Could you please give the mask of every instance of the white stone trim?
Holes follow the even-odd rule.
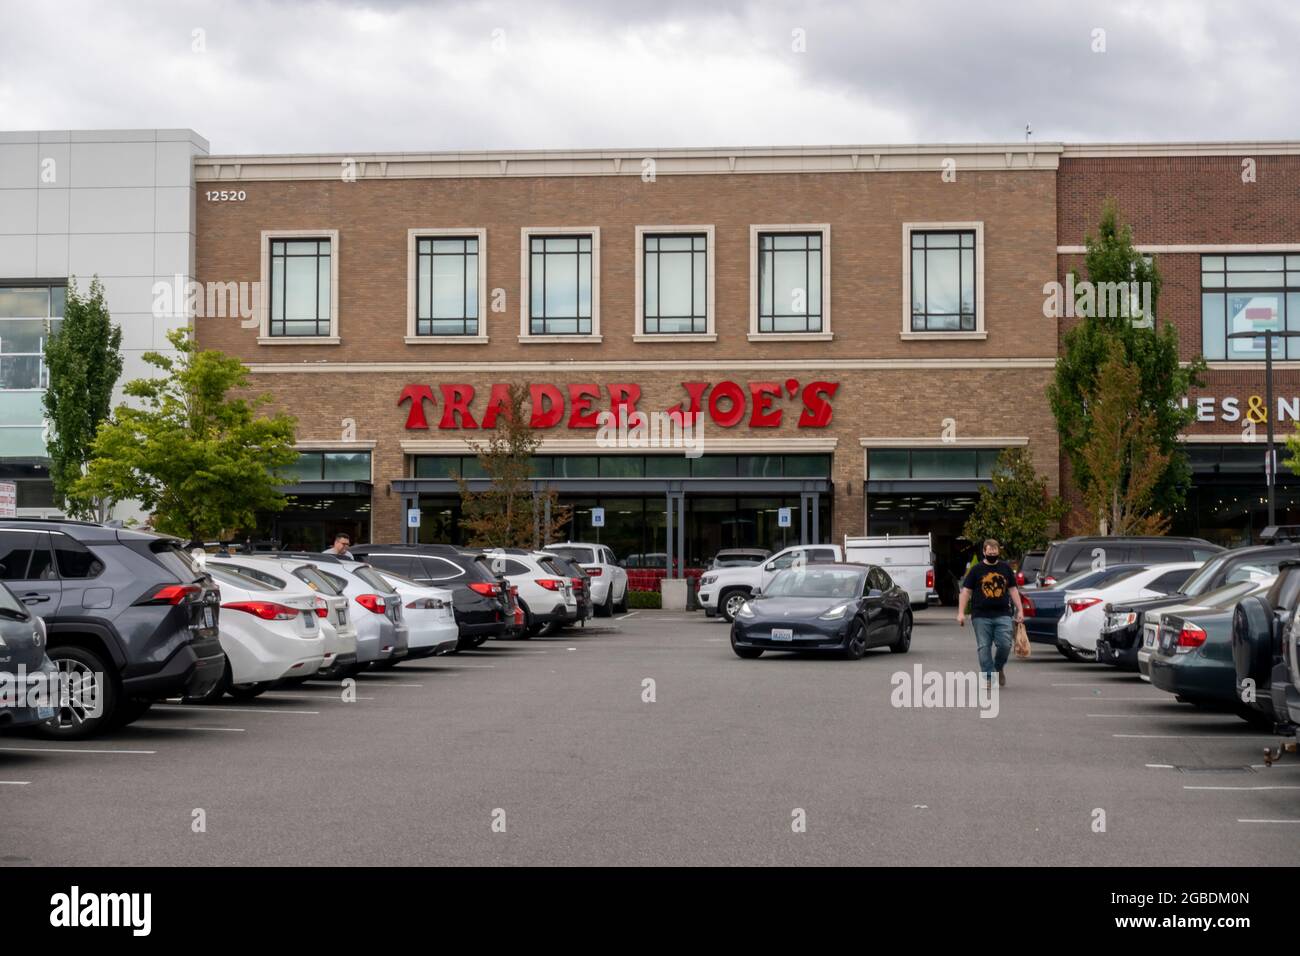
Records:
[[[670,148],[647,150],[514,150],[443,152],[401,152],[352,154],[216,155],[195,158],[196,182],[236,182],[314,180],[340,181],[347,162],[359,181],[423,178],[478,178],[608,176],[640,179],[645,159],[654,160],[656,176],[839,173],[848,175],[899,172],[942,173],[950,159],[963,171],[1052,171],[1058,169],[1062,143],[1016,143],[805,146],[790,147]]]
[[[1252,244],[1248,243],[1228,244],[1139,244],[1134,246],[1136,251],[1149,254],[1203,254],[1300,253],[1300,241],[1289,243],[1276,243]],[[1057,255],[1086,255],[1086,245],[1057,245]]]
[[[1025,436],[985,437],[955,437],[949,441],[935,435],[916,437],[859,437],[858,442],[864,448],[879,448],[883,449],[906,448],[983,448],[1023,447],[1029,445],[1029,438]]]
[[[407,281],[407,322],[405,343],[415,345],[480,344],[488,342],[486,314],[487,308],[487,232],[485,228],[471,227],[458,228],[438,227],[434,228],[414,228],[408,230],[407,253],[408,276]],[[472,336],[439,335],[435,336],[419,336],[416,331],[416,319],[418,300],[418,264],[417,259],[418,239],[442,237],[472,237],[477,239],[477,294],[478,312],[477,321],[479,333]]]
[[[520,322],[519,341],[524,344],[561,343],[578,343],[597,344],[602,340],[600,326],[600,226],[585,226],[581,227],[523,227],[520,231]],[[530,238],[538,235],[559,235],[590,236],[592,246],[591,333],[587,335],[530,335],[531,265],[529,248]]]
[[[833,331],[831,317],[832,294],[830,264],[831,260],[831,223],[750,224],[749,272],[749,291],[750,307],[748,341],[825,341],[832,339]],[[759,330],[759,292],[758,245],[760,233],[803,233],[822,232],[822,286],[821,290],[822,328],[816,332],[774,332],[764,333]]]
[[[902,227],[902,324],[900,339],[926,341],[926,340],[985,339],[987,335],[985,323],[984,221],[923,221],[919,222],[903,222]],[[955,230],[975,231],[975,251],[976,327],[972,330],[946,332],[940,331],[915,332],[911,328],[912,285],[911,280],[911,237],[914,232],[941,231],[951,231]]]
[[[1063,144],[1061,155],[1068,158],[1213,156],[1300,155],[1300,141],[1207,141],[1203,142],[1163,143],[1119,143]]]
[[[994,358],[878,359],[655,360],[618,361],[582,360],[571,361],[455,362],[344,362],[244,363],[252,374],[346,373],[373,374],[478,375],[488,373],[517,373],[532,372],[563,375],[572,372],[604,371],[617,372],[753,370],[758,371],[924,371],[966,369],[1046,370],[1055,369],[1056,357],[1032,358]]]
[[[715,307],[715,226],[710,225],[639,225],[635,227],[634,256],[635,289],[634,293],[635,309],[634,342],[657,342],[716,341]],[[706,324],[704,333],[650,333],[645,330],[644,301],[644,239],[646,235],[677,234],[695,234],[704,233],[706,240]]]
[[[377,447],[377,440],[354,440],[350,441],[334,440],[301,439],[295,442],[293,446],[295,450],[304,451],[357,451],[372,450]]]
[[[260,289],[262,294],[258,295],[259,329],[258,345],[340,345],[339,286],[339,263],[340,253],[339,230],[305,227],[297,229],[262,230],[260,234]],[[330,301],[330,332],[328,336],[271,336],[269,331],[271,300],[270,244],[272,239],[295,239],[328,238],[331,244]]]

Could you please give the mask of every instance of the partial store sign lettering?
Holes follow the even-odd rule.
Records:
[[[682,382],[684,399],[664,411],[678,421],[696,421],[695,416],[705,415],[712,424],[728,429],[746,422],[750,428],[780,428],[788,407],[797,404],[799,428],[826,428],[833,419],[832,401],[840,383],[817,380],[803,384],[791,377],[785,381],[717,382]],[[641,385],[629,383],[594,383],[529,384],[531,426],[538,428],[598,429],[601,411],[611,411],[616,422],[637,410],[642,394]],[[430,413],[438,413],[436,428],[445,430],[495,428],[499,417],[509,414],[509,384],[491,384],[486,401],[480,403],[477,415],[474,408],[479,395],[474,386],[463,382],[436,385],[410,384],[401,389],[396,405],[408,403],[406,430],[430,430]]]

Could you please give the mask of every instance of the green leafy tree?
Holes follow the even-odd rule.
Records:
[[[1028,450],[1022,446],[1004,449],[991,472],[992,485],[981,488],[976,504],[963,529],[963,536],[977,544],[987,538],[997,538],[1007,558],[1017,562],[1027,551],[1045,548],[1053,524],[1060,521],[1068,510],[1068,505],[1063,499],[1049,495],[1046,479],[1036,472]]]
[[[91,445],[101,424],[109,419],[113,390],[122,371],[121,328],[112,323],[101,282],[95,276],[85,297],[78,292],[74,279],[69,285],[61,328],[47,337],[43,358],[50,378],[42,400],[50,427],[47,447],[56,502],[68,516],[103,519],[112,500],[90,499],[72,494],[72,488],[85,472],[91,453]]]
[[[1110,283],[1149,283],[1150,295],[1145,308],[1124,302],[1124,314],[1093,315],[1082,319],[1064,334],[1048,397],[1058,428],[1061,446],[1078,486],[1086,492],[1093,477],[1084,452],[1092,433],[1093,417],[1087,398],[1095,392],[1100,368],[1108,359],[1110,343],[1119,342],[1126,360],[1137,370],[1139,387],[1137,402],[1152,418],[1152,440],[1165,463],[1152,492],[1152,509],[1169,514],[1182,504],[1191,478],[1190,464],[1177,439],[1194,419],[1194,410],[1180,405],[1191,387],[1204,385],[1205,361],[1199,356],[1186,368],[1179,365],[1178,338],[1174,324],[1155,322],[1161,279],[1156,261],[1147,259],[1134,248],[1130,226],[1121,224],[1114,200],[1106,201],[1096,237],[1086,237],[1085,271],[1094,288]]]
[[[216,350],[199,351],[186,329],[175,329],[167,335],[176,355],[145,352],[144,361],[158,370],[159,376],[127,382],[123,393],[137,402],[117,407],[112,420],[100,427],[86,474],[75,484],[73,493],[90,498],[135,499],[152,515],[150,525],[157,531],[194,540],[221,538],[256,525],[256,512],[280,510],[285,500],[275,487],[290,480],[280,472],[298,457],[293,447],[296,420],[281,413],[268,418],[257,411],[270,400],[266,395],[247,398],[232,393],[246,388],[248,373],[240,361]]]
[[[1170,520],[1153,507],[1157,486],[1166,469],[1169,455],[1158,450],[1156,441],[1157,417],[1140,403],[1140,381],[1138,368],[1126,359],[1121,342],[1112,341],[1089,400],[1092,418],[1089,440],[1081,452],[1090,477],[1084,492],[1085,508],[1096,523],[1095,531],[1104,535],[1159,535],[1167,532]]]
[[[557,493],[549,488],[534,494],[531,479],[532,459],[541,442],[541,435],[531,424],[527,409],[529,392],[524,385],[514,384],[509,387],[507,404],[498,418],[496,426],[485,443],[468,443],[477,455],[479,464],[491,483],[484,491],[474,491],[463,477],[458,478],[462,509],[462,526],[468,533],[471,545],[480,546],[536,548],[554,539],[569,521],[571,509],[559,506]],[[551,520],[546,522],[546,506],[549,501]]]

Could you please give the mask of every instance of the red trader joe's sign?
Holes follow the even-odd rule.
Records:
[[[694,416],[703,416],[717,427],[730,428],[746,423],[752,428],[776,428],[783,424],[787,409],[797,398],[798,428],[825,428],[832,422],[832,400],[839,382],[814,381],[802,384],[792,377],[784,381],[716,382],[681,382],[685,395],[682,401],[663,411],[676,420],[698,421]],[[643,391],[639,385],[627,383],[575,383],[562,386],[551,384],[529,384],[532,427],[541,428],[597,429],[602,412],[611,412],[616,422],[635,412],[650,411],[638,406]],[[403,387],[396,404],[409,403],[405,428],[409,430],[429,430],[431,417],[436,415],[438,429],[495,429],[498,418],[509,413],[509,385],[493,384],[477,416],[473,408],[477,395],[474,385],[456,383],[438,385],[412,384]]]

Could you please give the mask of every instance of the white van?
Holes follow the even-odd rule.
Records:
[[[939,601],[935,585],[934,558],[930,534],[920,535],[898,535],[845,537],[844,550],[846,561],[880,566],[887,572],[897,585],[907,591],[913,609],[921,609]]]

